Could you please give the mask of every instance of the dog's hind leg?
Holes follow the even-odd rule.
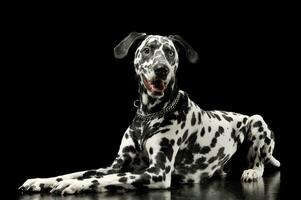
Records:
[[[264,170],[264,164],[269,163],[273,165],[279,167],[281,163],[272,156],[274,148],[275,143],[274,139],[274,135],[272,131],[268,127],[268,126],[260,115],[253,115],[248,119],[248,123],[247,128],[248,130],[246,139],[250,141],[251,145],[249,149],[247,157],[248,161],[248,169],[243,172],[241,180],[245,182],[257,180],[258,178],[262,177]]]

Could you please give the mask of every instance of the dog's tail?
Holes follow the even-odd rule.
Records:
[[[279,161],[271,155],[269,155],[271,156],[266,159],[266,163],[268,163],[276,167],[280,167],[280,165],[281,165]]]

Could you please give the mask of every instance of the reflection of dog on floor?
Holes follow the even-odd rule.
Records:
[[[169,37],[132,32],[114,48],[115,57],[120,59],[126,56],[131,46],[142,40],[135,53],[134,65],[139,81],[139,91],[140,99],[134,103],[138,109],[132,123],[124,134],[118,155],[110,167],[80,172],[44,179],[29,179],[19,188],[24,191],[39,191],[43,189],[49,189],[53,192],[70,194],[85,191],[94,191],[99,192],[109,190],[147,188],[151,189],[162,188],[169,188],[174,177],[182,183],[193,182],[199,182],[203,179],[210,177],[215,173],[223,173],[223,167],[245,139],[252,143],[248,153],[249,168],[242,173],[242,181],[252,181],[262,176],[264,169],[264,164],[269,163],[280,167],[280,163],[272,156],[275,143],[273,133],[260,115],[248,116],[231,112],[217,111],[204,111],[189,98],[187,93],[177,88],[176,73],[179,62],[179,55],[178,48],[182,48],[187,58],[192,64],[198,60],[198,55],[187,42],[177,35],[167,36]]]

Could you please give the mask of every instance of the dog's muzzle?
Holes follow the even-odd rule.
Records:
[[[162,64],[158,64],[154,66],[154,71],[157,78],[164,80],[166,79],[169,72],[169,69],[166,65]]]
[[[143,75],[142,74],[143,80],[143,82],[147,90],[151,92],[152,94],[156,96],[160,96],[163,95],[164,91],[166,88],[166,81],[165,81],[168,75],[169,71],[168,67],[166,65],[162,64],[156,64],[153,69],[154,71],[155,77],[150,80],[149,80]]]

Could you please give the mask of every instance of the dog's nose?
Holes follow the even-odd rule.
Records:
[[[169,70],[167,66],[160,64],[159,64],[154,67],[154,71],[156,75],[157,76],[163,79],[165,79],[167,77]]]

